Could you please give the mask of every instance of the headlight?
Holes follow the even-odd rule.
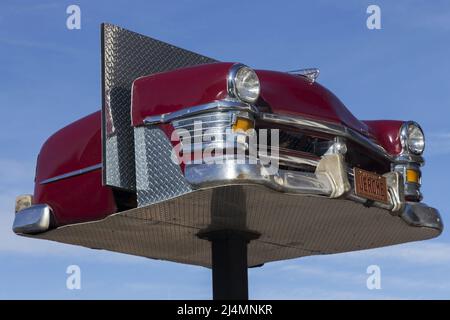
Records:
[[[246,102],[251,103],[256,102],[259,96],[260,92],[260,83],[255,71],[248,67],[241,64],[234,64],[231,69],[228,76],[228,93],[232,96]]]
[[[417,123],[410,121],[404,123],[401,129],[401,140],[404,151],[406,149],[410,152],[417,155],[421,155],[423,153],[425,146],[425,140],[423,132],[421,128]]]

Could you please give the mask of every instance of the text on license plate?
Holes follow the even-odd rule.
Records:
[[[388,203],[388,199],[386,178],[382,176],[375,173],[363,170],[355,167],[354,169],[355,189],[356,195],[372,200],[381,202]]]

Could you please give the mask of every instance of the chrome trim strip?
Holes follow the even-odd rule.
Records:
[[[239,63],[234,63],[231,67],[228,73],[227,78],[227,91],[229,96],[238,99],[238,94],[236,89],[235,80],[238,71],[242,68],[247,66],[243,64]]]
[[[258,112],[257,108],[253,105],[238,101],[232,100],[219,100],[206,104],[187,108],[173,112],[160,115],[146,117],[143,123],[148,125],[162,123],[167,123],[180,118],[195,115],[200,114],[211,111],[226,111],[237,110],[250,112],[254,113]]]
[[[259,162],[256,164],[240,164],[235,160],[228,160],[221,164],[190,164],[185,166],[185,176],[187,181],[192,185],[194,189],[201,189],[218,186],[241,184],[261,184],[278,191],[300,194],[330,196],[333,192],[333,187],[326,175],[319,174],[317,175],[313,173],[279,170],[277,174],[273,175],[268,174],[266,167]]]
[[[278,156],[276,157],[266,154],[258,153],[258,158],[262,159],[266,159],[266,161],[273,161],[277,160],[280,164],[288,164],[292,166],[304,165],[313,167],[317,167],[319,160],[304,158],[285,154],[278,152]]]
[[[223,100],[219,100],[206,104],[187,108],[170,113],[148,117],[144,119],[144,124],[150,125],[161,123],[167,123],[185,117],[206,113],[212,111],[230,111],[235,110],[249,112],[253,113],[258,118],[264,121],[297,127],[306,130],[323,132],[332,135],[346,138],[367,148],[376,153],[380,156],[389,161],[396,164],[403,163],[415,162],[422,165],[424,161],[423,157],[416,155],[403,153],[398,156],[391,156],[384,148],[360,133],[343,125],[322,121],[308,119],[292,116],[287,116],[270,113],[263,113],[259,112],[256,106],[239,101],[228,99]]]
[[[285,125],[294,126],[304,130],[317,131],[346,138],[367,148],[389,161],[395,163],[403,163],[406,161],[414,161],[419,162],[423,158],[419,157],[394,157],[388,154],[384,148],[361,134],[352,129],[342,125],[326,122],[280,115],[268,113],[260,113],[258,116],[261,120]]]
[[[424,153],[425,145],[425,136],[423,130],[419,124],[417,122],[413,121],[405,121],[402,125],[399,132],[400,140],[402,147],[402,155],[404,154],[409,155],[407,154],[412,154],[418,156],[419,156]],[[421,131],[424,138],[424,148],[422,152],[418,153],[414,153],[414,152],[410,150],[408,142],[408,127],[411,125],[416,126]]]
[[[87,173],[102,168],[102,162],[98,164],[94,165],[81,169],[62,174],[48,179],[44,180],[40,182],[41,185],[46,184],[64,179],[75,176]]]

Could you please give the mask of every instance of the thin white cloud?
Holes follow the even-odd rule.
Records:
[[[14,187],[22,186],[25,185],[32,186],[33,181],[34,177],[34,164],[27,162],[21,162],[16,160],[10,159],[0,158],[0,183],[1,181],[0,190],[4,186],[14,184]]]
[[[417,243],[388,248],[384,250],[376,251],[372,252],[372,256],[387,259],[397,259],[406,262],[411,262],[430,265],[444,265],[450,263],[450,244],[445,242],[423,242],[421,243]]]
[[[396,295],[386,294],[381,291],[376,292],[367,290],[367,292],[363,292],[356,290],[341,290],[332,288],[331,286],[326,288],[321,288],[318,286],[310,287],[312,286],[303,286],[299,284],[298,288],[280,289],[275,289],[265,288],[262,290],[258,289],[250,293],[251,295],[250,299],[263,300],[267,299],[282,300],[314,300],[318,299],[323,300],[373,300],[371,299],[380,300],[397,300],[404,299],[406,298]]]
[[[434,132],[435,133],[430,133],[426,135],[427,144],[426,145],[426,151],[427,156],[431,156],[442,155],[450,154],[450,133],[448,132],[442,132],[438,133]]]
[[[270,282],[265,285],[265,281],[258,283],[253,294],[255,299],[402,299],[418,299],[441,298],[450,296],[450,280],[445,272],[448,268],[450,244],[446,243],[426,243],[418,246],[410,245],[367,251],[319,257],[312,257],[269,264],[263,272],[255,271],[251,277],[280,278],[275,284]],[[366,286],[367,277],[366,267],[372,264],[378,264],[381,269],[382,290],[368,290]]]
[[[428,2],[424,1],[421,3],[415,2],[407,5],[407,14],[405,14],[405,3],[399,1],[390,3],[392,9],[390,13],[391,19],[394,22],[408,28],[421,29],[429,29],[433,31],[446,32],[450,31],[450,24],[448,23],[450,18],[450,10],[441,6],[430,6]]]
[[[14,3],[4,8],[4,11],[16,13],[22,13],[26,12],[40,14],[44,11],[48,11],[48,10],[60,8],[65,6],[60,2],[43,2],[39,3],[30,3],[24,4]]]
[[[288,262],[285,264],[280,266],[280,272],[287,272],[304,277],[311,277],[320,278],[333,279],[333,281],[343,281],[348,283],[352,283],[356,284],[365,283],[366,279],[366,275],[362,273],[360,274],[355,274],[354,272],[342,271],[343,269],[337,270],[323,266],[317,267],[317,265],[308,265],[300,263],[293,264]]]
[[[45,42],[41,41],[35,41],[16,39],[0,38],[0,44],[7,46],[14,46],[26,48],[31,49],[51,51],[63,54],[76,55],[85,53],[87,52],[79,48],[69,47],[61,44]]]
[[[169,284],[166,282],[154,282],[150,283],[140,282],[129,282],[121,285],[121,287],[131,291],[132,292],[141,294],[146,299],[150,298],[153,299],[186,299],[187,296],[190,299],[210,299],[211,295],[210,286],[200,285],[193,285],[190,281],[186,283],[173,283]],[[198,278],[202,280],[202,277]]]
[[[411,263],[432,266],[442,266],[450,263],[450,243],[446,242],[433,240],[431,241],[415,242],[380,248],[346,253],[335,255],[335,257],[341,261],[345,261],[352,262],[365,260],[370,261],[379,261],[380,263],[388,261],[394,261],[397,263],[403,263],[407,264]]]

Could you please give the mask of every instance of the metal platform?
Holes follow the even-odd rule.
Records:
[[[206,231],[226,229],[249,231],[260,235],[258,239],[251,241],[248,246],[248,266],[254,266],[272,261],[296,258],[311,255],[328,254],[373,248],[433,238],[439,235],[440,231],[433,228],[412,226],[398,216],[393,216],[390,211],[378,208],[368,208],[352,201],[280,193],[263,186],[251,185],[210,188],[212,189],[195,191],[156,204],[115,214],[100,221],[65,226],[31,237],[50,240],[92,248],[108,250],[152,258],[202,266],[211,267],[211,245],[209,241],[200,239],[197,235]]]

